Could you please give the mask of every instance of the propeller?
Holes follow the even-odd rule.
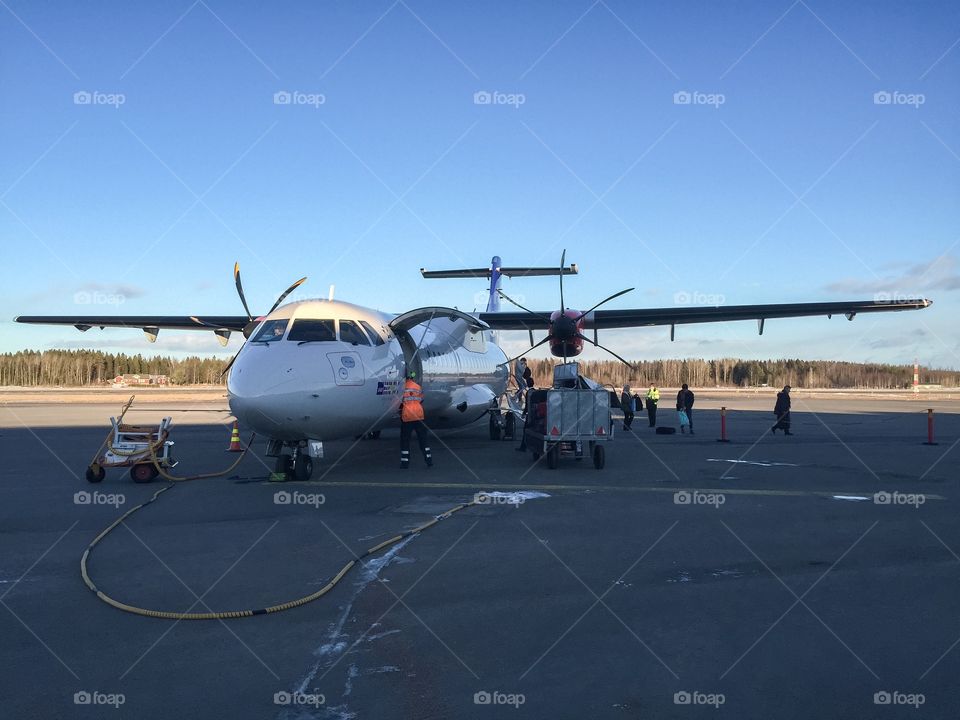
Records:
[[[252,315],[246,300],[241,279],[239,262],[235,262],[234,271],[234,277],[236,289],[249,321],[242,330],[245,339],[248,339],[260,321]],[[279,296],[266,315],[268,315],[278,308],[283,301],[297,288],[306,281],[308,277],[302,277],[291,285]],[[225,376],[232,366],[243,347],[241,346],[224,368],[219,377],[220,380]],[[197,318],[191,316],[192,320],[202,325],[207,325]]]
[[[560,309],[555,318],[551,319],[527,308],[500,291],[500,296],[515,306],[525,311],[542,322],[546,323],[550,329],[546,338],[512,360],[516,359],[549,341],[558,341],[562,344],[563,352],[563,362],[567,361],[566,349],[569,343],[574,340],[584,340],[616,357],[620,361],[633,368],[632,364],[611,350],[588,338],[581,333],[578,327],[583,318],[605,304],[635,289],[633,288],[622,290],[600,301],[589,309],[574,316],[567,316],[563,285],[563,278],[566,252],[564,248],[561,257],[559,279],[560,303]]]
[[[540,346],[548,342],[551,338],[548,336],[542,340],[529,348],[522,353],[499,364],[507,366],[525,355]]]

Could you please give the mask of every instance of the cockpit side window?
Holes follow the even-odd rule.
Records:
[[[340,340],[344,342],[356,345],[369,345],[370,343],[368,339],[356,322],[349,320],[339,320]]]
[[[270,342],[279,341],[286,330],[288,323],[288,319],[275,319],[264,321],[260,327],[259,331],[252,337],[252,342]]]
[[[368,322],[361,320],[360,323],[366,330],[370,336],[375,346],[379,346],[386,344],[382,337]]]
[[[295,320],[290,331],[287,339],[291,341],[304,342],[331,342],[336,340],[336,335],[334,321],[329,319],[322,319],[304,318]]]

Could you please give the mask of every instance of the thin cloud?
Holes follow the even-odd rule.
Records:
[[[891,274],[881,278],[865,279],[847,278],[825,285],[824,289],[829,292],[847,294],[873,294],[881,292],[906,296],[935,290],[946,291],[960,290],[960,264],[955,256],[943,255],[930,262],[917,264],[908,267],[898,274]]]

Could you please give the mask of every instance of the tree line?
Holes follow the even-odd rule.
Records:
[[[708,360],[691,358],[638,361],[629,366],[617,361],[585,361],[580,363],[582,374],[604,383],[620,386],[644,387],[651,383],[665,387],[676,387],[685,382],[694,387],[741,387],[790,385],[797,388],[835,388],[904,389],[913,386],[913,366],[899,365],[792,359],[750,360],[731,358]],[[221,376],[227,361],[220,358],[145,356],[87,350],[46,350],[0,354],[0,386],[92,386],[109,384],[115,376],[129,373],[167,375],[170,385],[223,384]],[[960,371],[920,368],[920,383],[960,388]],[[543,386],[552,383],[554,359],[535,359],[528,361],[537,384]]]
[[[628,366],[618,361],[585,361],[580,363],[582,374],[603,383],[619,387],[626,384],[636,387],[645,387],[652,383],[664,387],[678,387],[684,382],[693,387],[753,387],[765,385],[776,387],[787,385],[798,388],[908,389],[913,385],[913,366],[884,364],[792,359],[749,360],[733,358],[710,360],[692,359],[669,359],[635,362]],[[934,384],[952,388],[960,386],[960,371],[921,368],[919,380],[920,384]],[[528,361],[538,386],[552,383],[552,369],[555,363],[552,359]]]

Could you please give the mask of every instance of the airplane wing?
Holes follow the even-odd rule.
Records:
[[[605,329],[749,320],[757,320],[762,334],[763,322],[768,319],[794,317],[843,315],[849,320],[861,313],[883,312],[924,309],[933,303],[930,299],[919,299],[804,303],[711,306],[685,306],[666,308],[603,310],[592,311],[584,316],[585,327],[589,329]],[[508,311],[493,313],[479,313],[478,318],[495,330],[548,330],[551,311],[542,312]]]
[[[68,316],[17,316],[15,322],[30,324],[55,325],[72,325],[83,332],[93,327],[112,327],[142,329],[151,342],[155,341],[160,329],[185,330],[200,330],[213,331],[224,345],[232,331],[242,332],[247,324],[251,322],[246,316],[143,316],[72,315]]]

